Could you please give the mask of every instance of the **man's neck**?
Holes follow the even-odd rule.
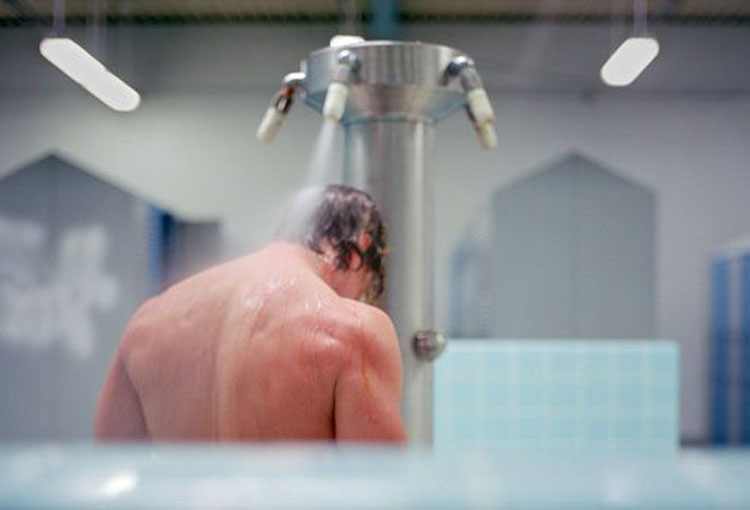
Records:
[[[327,282],[327,273],[326,268],[327,264],[323,260],[323,256],[309,248],[300,244],[283,241],[274,244],[277,248],[283,250],[296,259],[303,266],[308,269],[317,276]]]

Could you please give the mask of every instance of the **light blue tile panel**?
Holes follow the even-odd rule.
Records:
[[[451,341],[445,353],[435,362],[434,433],[436,448],[485,447],[543,450],[673,450],[678,445],[678,408],[679,352],[676,342],[632,340],[493,340],[457,339]]]

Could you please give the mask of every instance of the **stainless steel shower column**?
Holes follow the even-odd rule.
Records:
[[[404,369],[403,412],[409,438],[416,443],[429,444],[432,440],[432,386],[433,364],[417,358],[413,349],[412,339],[416,331],[434,329],[433,310],[433,181],[429,161],[433,126],[431,119],[405,120],[376,120],[364,122],[353,122],[346,125],[345,163],[345,182],[369,191],[381,209],[386,221],[390,251],[388,256],[385,292],[382,304],[393,320],[399,335]]]
[[[472,60],[457,50],[446,46],[413,42],[369,41],[318,49],[302,61],[300,72],[287,75],[258,132],[259,139],[270,141],[281,124],[298,89],[303,93],[305,102],[330,121],[341,121],[346,129],[345,182],[371,192],[387,222],[390,251],[386,265],[386,292],[382,304],[395,323],[404,364],[403,411],[410,440],[418,444],[430,444],[432,440],[432,361],[441,351],[444,341],[434,330],[433,311],[433,190],[432,167],[426,159],[431,156],[433,124],[465,106],[484,146],[492,146],[495,141],[492,110]]]

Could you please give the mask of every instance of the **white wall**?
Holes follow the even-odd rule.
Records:
[[[501,146],[496,152],[481,151],[466,120],[459,114],[439,125],[434,156],[438,203],[436,215],[437,301],[439,323],[447,321],[447,259],[475,211],[492,191],[575,149],[657,192],[658,336],[679,340],[682,346],[682,435],[689,440],[707,437],[707,404],[708,258],[714,248],[750,231],[750,81],[744,60],[750,37],[746,30],[716,27],[662,29],[662,55],[634,92],[604,91],[597,78],[598,66],[612,40],[606,27],[436,26],[407,29],[407,37],[450,43],[466,50],[477,59],[498,111]],[[48,151],[60,152],[95,173],[187,216],[221,218],[240,249],[256,248],[269,238],[282,200],[302,182],[319,121],[315,114],[298,104],[275,144],[269,148],[254,140],[254,130],[280,79],[307,51],[324,44],[335,28],[326,26],[209,26],[110,28],[108,48],[112,63],[145,94],[142,107],[130,115],[114,114],[78,88],[39,57],[36,49],[39,33],[27,28],[0,28],[0,175]]]

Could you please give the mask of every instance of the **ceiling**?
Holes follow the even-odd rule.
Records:
[[[212,22],[273,22],[340,21],[346,16],[368,19],[379,0],[96,0],[67,0],[59,4],[64,6],[69,22],[85,22],[98,13],[107,15],[109,22],[133,22],[142,24]],[[613,17],[632,16],[634,0],[394,0],[398,18],[405,23],[475,20],[479,21],[515,23],[531,22],[540,20],[587,22],[608,21]],[[649,0],[648,5],[649,16],[665,22],[682,23],[750,23],[750,0]],[[51,20],[56,0],[0,0],[0,23],[7,26]]]

